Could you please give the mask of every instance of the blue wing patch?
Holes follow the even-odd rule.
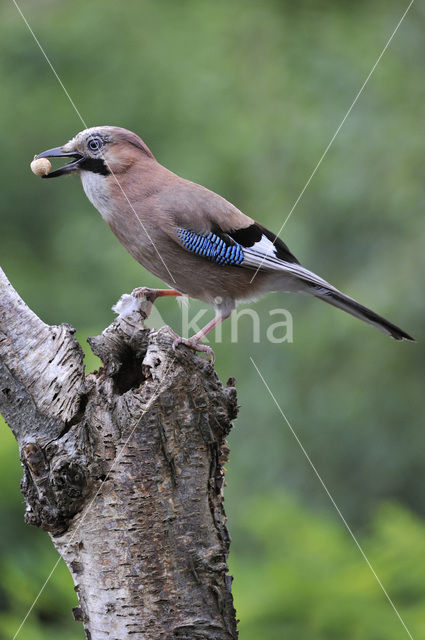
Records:
[[[186,249],[215,263],[221,265],[242,265],[244,258],[243,248],[237,243],[233,241],[232,244],[227,243],[217,235],[211,232],[207,234],[198,234],[185,229],[179,228],[177,234],[182,244]]]

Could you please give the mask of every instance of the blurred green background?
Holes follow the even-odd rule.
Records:
[[[236,376],[241,410],[230,440],[232,453],[227,475],[226,506],[233,540],[230,559],[241,640],[274,639],[349,640],[391,640],[408,636],[333,507],[248,358],[256,362],[416,640],[425,639],[425,503],[423,274],[424,270],[424,52],[425,4],[416,1],[281,235],[301,262],[418,338],[416,344],[398,343],[355,319],[313,299],[274,294],[252,305],[261,316],[261,342],[253,343],[250,318],[241,319],[238,344],[230,344],[230,323],[223,328],[223,342],[215,346],[219,376]],[[138,132],[165,166],[216,191],[277,232],[408,4],[399,0],[352,1],[132,0],[122,3],[105,0],[25,0],[20,6],[88,125],[117,124]],[[135,286],[160,284],[129,257],[85,197],[78,178],[42,182],[28,171],[33,154],[65,142],[83,127],[11,1],[0,5],[1,227],[0,264],[25,301],[48,323],[72,322],[82,340],[101,331],[113,318],[110,305]],[[11,638],[58,557],[46,534],[23,524],[24,503],[18,487],[21,473],[14,439],[4,423],[0,424],[0,638]],[[18,636],[19,640],[81,640],[83,632],[70,613],[76,598],[65,566],[61,562]],[[270,308],[287,307],[294,317],[294,343],[274,345],[265,340]],[[181,321],[178,305],[165,299],[157,304],[165,322],[178,329]],[[95,358],[88,355],[87,368],[95,368]],[[190,303],[193,315],[203,306]]]

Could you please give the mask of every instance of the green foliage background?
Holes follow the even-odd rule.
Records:
[[[425,544],[423,400],[424,377],[423,282],[425,232],[423,222],[424,184],[424,4],[416,1],[285,227],[283,237],[304,264],[416,336],[417,344],[396,343],[362,323],[317,301],[276,294],[254,304],[262,320],[261,342],[253,343],[249,317],[240,322],[239,344],[231,344],[228,323],[215,349],[220,377],[236,376],[241,410],[232,435],[226,502],[232,538],[231,565],[242,639],[389,640],[408,637],[250,362],[256,362],[416,640],[425,637]],[[162,163],[178,173],[214,189],[277,232],[408,4],[399,0],[349,1],[277,0],[130,0],[122,4],[111,0],[21,0],[21,8],[88,125],[117,124],[139,132]],[[87,201],[77,178],[42,182],[30,173],[28,164],[35,152],[64,143],[83,127],[14,6],[9,0],[0,6],[1,229],[0,264],[27,303],[48,323],[72,322],[82,340],[101,331],[112,319],[110,308],[120,294],[142,284],[159,284],[128,256]],[[11,638],[57,558],[46,534],[23,525],[24,504],[19,491],[20,470],[15,442],[3,423],[0,429],[0,638]],[[84,636],[69,612],[76,600],[65,568],[61,562],[17,638],[78,640]],[[294,343],[273,345],[264,338],[271,308],[284,306],[294,316]],[[159,311],[166,322],[179,329],[180,315],[174,301],[159,301]],[[96,366],[88,353],[87,368]]]

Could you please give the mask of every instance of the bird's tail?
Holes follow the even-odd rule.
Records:
[[[362,320],[376,327],[382,331],[388,334],[396,340],[404,340],[415,341],[412,337],[395,325],[373,311],[362,305],[355,300],[335,289],[331,288],[321,287],[316,285],[311,288],[309,292],[316,297],[336,307],[341,309]]]

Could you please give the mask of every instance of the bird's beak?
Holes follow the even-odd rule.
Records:
[[[79,167],[80,162],[84,160],[84,156],[78,152],[64,152],[61,147],[57,147],[45,151],[37,155],[36,159],[44,158],[59,157],[69,157],[74,158],[74,160],[54,171],[42,176],[42,178],[48,178],[55,177],[76,171]]]

